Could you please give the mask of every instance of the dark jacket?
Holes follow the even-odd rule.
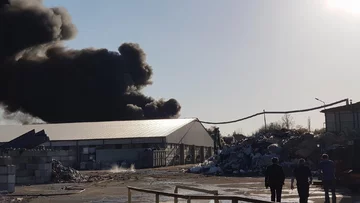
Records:
[[[323,160],[325,161],[321,161],[319,165],[319,169],[322,171],[323,175],[323,180],[332,181],[330,180],[335,180],[335,163],[333,161],[329,160]]]
[[[304,165],[300,165],[294,169],[293,174],[297,182],[297,185],[301,184],[309,184],[309,180],[312,176],[311,172],[309,168],[310,167],[308,167]]]
[[[266,187],[270,186],[271,187],[281,186],[284,185],[285,179],[285,175],[283,170],[281,166],[277,164],[273,164],[269,166],[268,166],[265,173],[265,183]]]

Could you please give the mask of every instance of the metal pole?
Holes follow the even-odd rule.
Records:
[[[326,110],[325,106],[326,104],[324,101],[319,99],[320,98],[315,98],[317,101],[322,102],[324,106],[324,110]]]
[[[266,117],[265,110],[263,110],[264,118],[264,122],[265,132],[267,128],[266,120]]]
[[[325,108],[326,103],[322,100],[318,99],[320,98],[315,98],[315,100],[316,100],[323,103],[324,107],[324,110],[326,110],[326,106]],[[326,112],[324,112],[325,122],[323,124],[323,128],[326,128],[325,124],[326,126]],[[327,129],[326,130],[327,132]]]

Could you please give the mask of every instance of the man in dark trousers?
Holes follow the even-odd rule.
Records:
[[[271,201],[275,202],[275,194],[276,196],[276,200],[277,202],[281,202],[282,187],[283,187],[285,179],[285,175],[283,170],[281,166],[277,164],[279,162],[278,158],[275,157],[271,159],[273,164],[267,167],[265,174],[265,186],[266,188],[270,187],[271,193]]]
[[[329,192],[329,190],[331,190],[332,196],[332,202],[335,203],[336,203],[335,184],[336,184],[335,169],[335,165],[333,161],[331,160],[329,160],[329,156],[327,154],[323,154],[322,156],[322,160],[319,165],[319,169],[320,169],[323,175],[323,179],[322,180],[323,186],[325,193],[325,203],[330,203]]]
[[[294,189],[294,179],[296,179],[297,184],[297,188],[300,201],[300,203],[307,203],[308,201],[309,193],[309,189],[310,185],[312,182],[312,175],[309,167],[305,165],[305,161],[304,159],[300,159],[297,167],[295,168],[293,172],[293,176],[291,180],[291,189]]]

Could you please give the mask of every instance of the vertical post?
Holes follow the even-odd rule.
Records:
[[[353,105],[351,105],[351,109],[353,120],[353,130],[356,129],[356,120],[355,113]]]
[[[176,185],[174,192],[176,194],[178,194],[178,188]],[[178,198],[176,197],[174,197],[174,203],[178,203]]]
[[[132,201],[131,193],[131,189],[128,188],[128,203],[131,203]]]
[[[338,112],[339,126],[339,132],[343,131],[342,130],[342,123],[341,116],[340,112]]]
[[[266,114],[264,109],[263,111],[264,118],[264,122],[265,132],[267,129],[266,118]]]
[[[154,202],[159,203],[160,203],[159,196],[159,194],[156,194],[156,201]]]
[[[232,199],[232,203],[238,203],[238,200],[236,199]]]
[[[200,159],[201,163],[205,161],[205,153],[204,146],[201,146],[200,149],[200,156],[201,158]]]
[[[196,162],[196,156],[195,149],[196,149],[195,145],[192,145],[191,148],[191,152],[190,152],[192,157],[191,158],[192,165],[193,164],[197,163]]]
[[[184,144],[180,144],[180,165],[184,165],[184,157],[185,155]]]
[[[214,149],[214,155],[217,155],[217,137],[216,130],[214,130],[213,133]]]
[[[80,169],[80,164],[79,164],[81,161],[80,147],[79,146],[78,141],[76,141],[76,157],[77,161],[76,159],[77,163],[77,167],[79,167],[76,169]]]
[[[334,114],[335,124],[335,131],[338,132],[339,132],[338,129],[338,119],[337,121],[338,117],[337,119],[337,113],[336,112],[332,113]],[[328,127],[327,126],[329,125],[326,125],[326,130],[328,133]],[[326,117],[326,112],[325,115]],[[329,113],[330,115],[330,112]]]
[[[357,122],[357,127],[359,130],[360,126],[359,113],[359,112],[360,111],[356,110],[356,116],[357,120],[356,118]]]
[[[191,203],[191,198],[189,197],[187,201],[187,203]]]
[[[215,198],[214,203],[219,203],[219,201],[220,200],[216,199]],[[215,194],[215,196],[218,196],[218,194]]]
[[[217,126],[216,131],[218,144],[218,148],[221,150],[222,149],[220,136],[220,132],[218,127]]]

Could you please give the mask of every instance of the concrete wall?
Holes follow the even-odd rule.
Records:
[[[160,150],[150,151],[143,148],[137,149],[105,149],[97,150],[96,156],[96,160],[101,163],[101,168],[107,169],[116,164],[120,165],[124,161],[129,164],[135,164],[135,168],[157,167],[162,166],[166,166],[166,150]]]
[[[64,166],[75,167],[77,166],[77,155],[76,150],[72,149],[68,149],[70,150],[64,150],[54,151],[53,154],[53,159],[60,161]]]
[[[15,187],[16,177],[15,172],[16,174],[16,167],[17,166],[13,165],[12,166],[11,157],[5,157],[1,156],[0,159],[0,191],[4,192],[5,191],[11,193],[15,192]]]
[[[213,140],[208,133],[201,123],[199,122],[194,121],[177,130],[166,137],[166,143],[179,144],[192,145],[199,146],[212,147],[214,143]]]
[[[46,150],[12,150],[7,152],[3,152],[3,155],[7,155],[11,157],[12,164],[16,165],[16,184],[21,185],[36,184],[40,184],[47,183],[51,181],[52,167],[52,156],[57,152]]]
[[[96,161],[103,162],[112,162],[125,161],[133,162],[139,159],[139,153],[144,151],[146,149],[141,148],[139,149],[101,149],[96,151]]]

